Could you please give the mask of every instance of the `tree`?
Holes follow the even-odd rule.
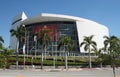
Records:
[[[1,67],[5,68],[4,69],[8,67],[9,65],[8,58],[9,60],[10,55],[12,55],[14,50],[10,50],[6,48],[3,48],[3,51],[0,52],[0,58],[2,62]]]
[[[18,69],[18,59],[19,47],[19,42],[23,40],[25,37],[25,31],[22,25],[21,25],[16,28],[18,29],[12,29],[10,30],[11,36],[15,36],[17,38],[17,42],[16,55],[16,69]]]
[[[84,36],[84,37],[83,41],[80,45],[81,48],[84,44],[84,50],[89,52],[89,68],[93,67],[92,66],[91,61],[91,50],[92,48],[96,48],[96,44],[97,45],[95,41],[93,41],[93,35],[89,36]]]
[[[109,36],[111,37],[105,36],[104,35],[105,40],[104,41],[104,49],[106,53],[109,57],[111,61],[111,63],[113,70],[114,77],[116,77],[115,74],[115,61],[120,55],[120,39],[115,36]]]
[[[52,32],[49,30],[47,30],[43,28],[43,29],[40,30],[40,33],[39,31],[37,35],[38,41],[38,42],[41,46],[42,44],[43,49],[44,49],[45,55],[46,57],[46,53],[47,47],[48,46],[51,39],[49,35],[49,32]],[[41,65],[41,69],[43,69],[43,51],[42,52],[42,56]]]
[[[97,49],[98,48],[95,48],[91,50],[94,51],[98,57],[98,59],[100,63],[100,67],[102,68],[103,61],[104,55],[103,48]]]
[[[73,43],[72,39],[68,36],[61,36],[59,39],[59,43],[58,48],[59,50],[62,46],[64,48],[65,54],[65,69],[68,69],[67,56],[67,51],[71,51],[73,47]]]
[[[0,48],[2,48],[2,43],[4,43],[4,41],[1,35],[0,37]]]

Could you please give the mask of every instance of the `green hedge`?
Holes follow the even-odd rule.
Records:
[[[78,57],[68,57],[68,65],[71,66],[80,66],[85,67],[89,65],[89,61],[88,57],[80,57],[76,56]],[[45,60],[45,56],[44,59],[43,65],[46,66],[53,66],[54,62],[55,61],[55,65],[58,66],[64,66],[65,64],[64,65],[65,61],[64,57],[58,56],[57,57],[53,56],[47,56]],[[31,56],[26,57],[28,56],[25,57],[26,61],[26,65],[31,65],[33,63],[35,65],[40,65],[41,63],[41,57],[39,56],[35,57],[37,58],[33,57],[33,61]],[[9,64],[12,65],[10,64],[15,65],[16,63],[16,57],[15,56],[11,56],[8,60]],[[92,65],[95,66],[99,66],[100,64],[99,59],[95,57],[93,58],[92,59]],[[24,60],[24,56],[20,55],[22,56],[19,56],[19,65],[23,65]],[[104,62],[103,60],[103,65],[110,65],[110,61],[109,60],[105,60]],[[120,66],[120,59],[119,59],[117,60],[116,61],[116,66]],[[56,59],[54,60],[54,57],[58,59]]]

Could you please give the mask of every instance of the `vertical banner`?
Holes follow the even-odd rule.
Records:
[[[25,56],[25,43],[23,46],[23,53]]]

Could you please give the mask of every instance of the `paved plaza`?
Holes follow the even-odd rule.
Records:
[[[113,73],[111,68],[107,69],[98,69],[100,68],[94,69],[89,69],[86,68],[82,69],[68,69],[70,70],[58,69],[55,70],[51,69],[43,69],[45,70],[36,69],[38,70],[34,69],[30,69],[28,70],[29,69],[23,70],[9,70],[11,69],[4,70],[0,70],[0,77],[113,77]],[[120,77],[120,69],[116,69],[116,77]]]

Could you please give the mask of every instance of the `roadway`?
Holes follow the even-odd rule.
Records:
[[[6,69],[8,70],[0,70],[0,77],[113,77],[113,74],[112,69],[88,69],[74,70],[75,69],[71,70],[67,70],[69,71],[63,70],[44,70],[36,69],[38,70],[32,69],[27,70],[29,69],[26,70],[12,70]],[[117,69],[116,72],[116,77],[120,77],[120,69]]]

